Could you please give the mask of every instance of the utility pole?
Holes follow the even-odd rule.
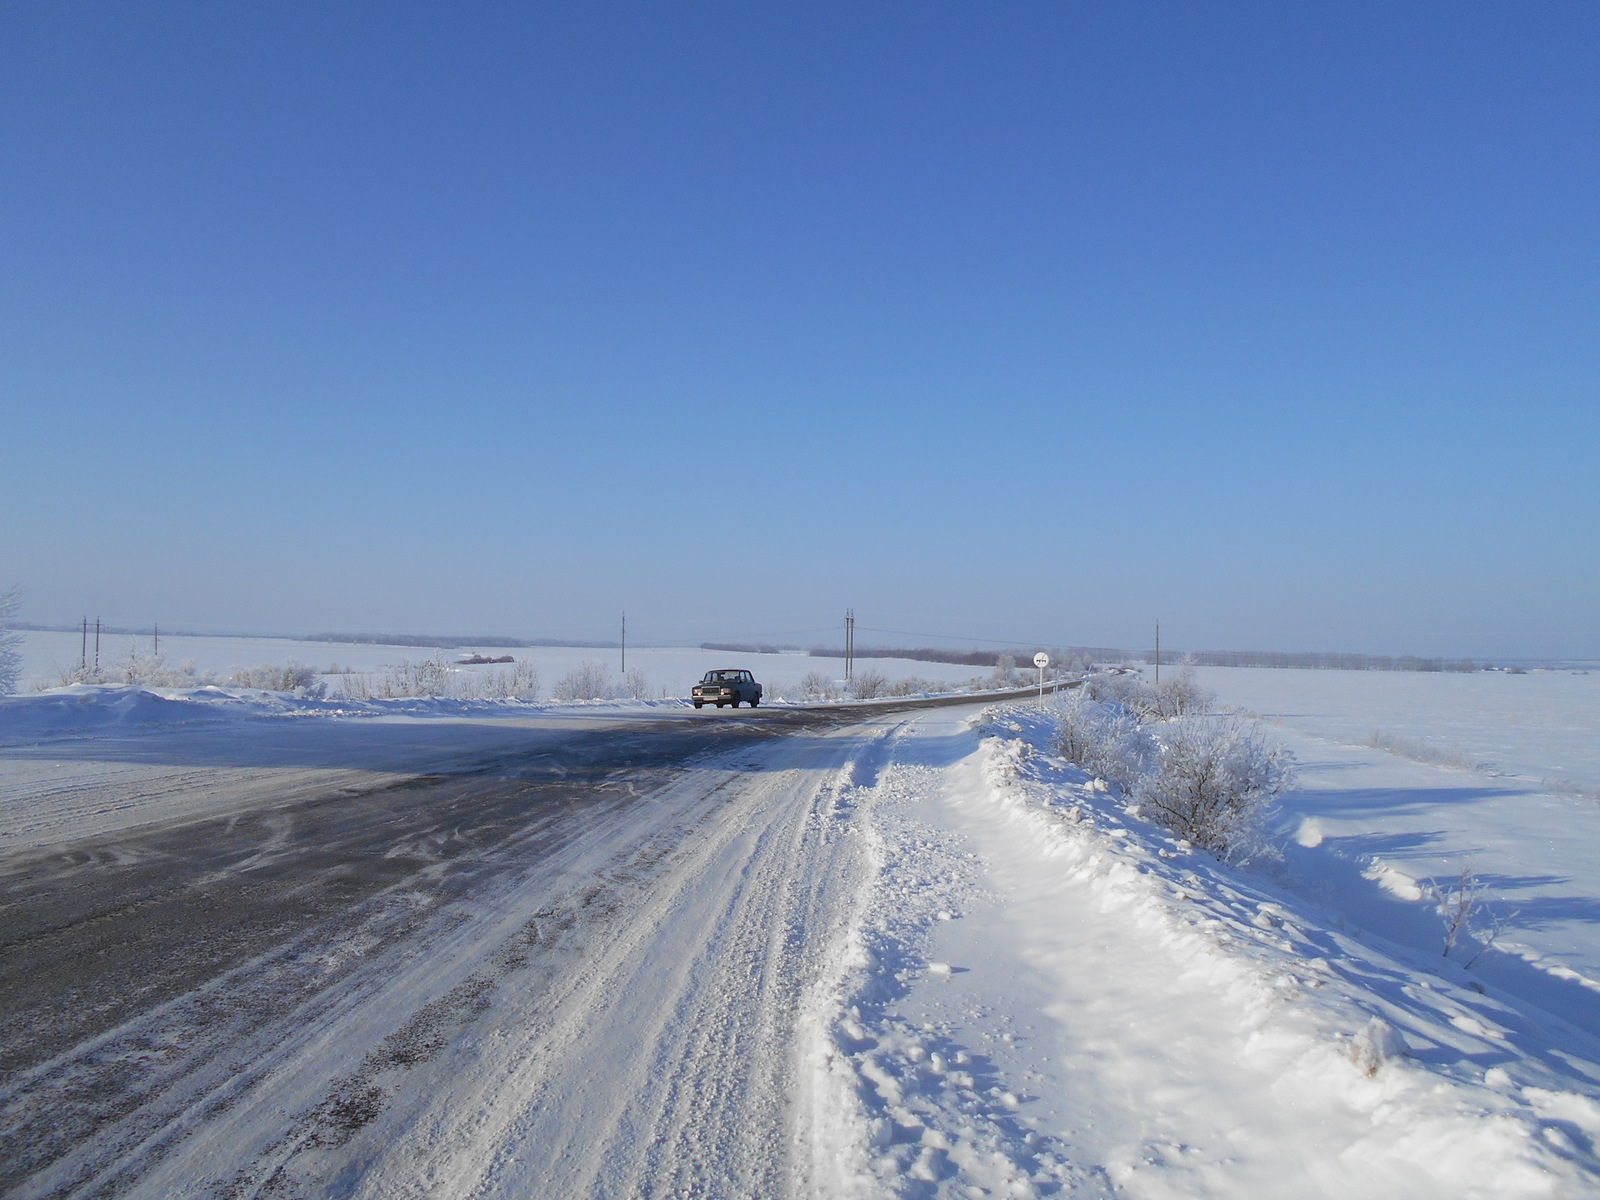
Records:
[[[622,614],[621,627],[621,673],[626,676],[626,617],[625,610]]]
[[[853,679],[854,639],[854,620],[853,609],[847,609],[845,621],[845,678],[847,682]]]
[[[82,641],[80,663],[80,673],[86,673],[87,669],[87,619],[85,615],[82,625]]]
[[[1160,654],[1159,627],[1159,620],[1155,625],[1155,666],[1154,683],[1159,686]]]
[[[97,676],[99,672],[101,619],[97,618],[96,623],[95,656],[95,670]]]
[[[153,657],[159,657],[159,626],[157,622],[154,626],[154,632],[153,643],[154,641]]]

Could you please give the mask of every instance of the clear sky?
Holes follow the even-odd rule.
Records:
[[[0,580],[25,587],[25,618],[304,632],[334,629],[606,637],[623,609],[641,641],[779,636],[836,625],[849,605],[863,628],[1139,647],[1158,618],[1168,646],[1600,657],[1600,4],[182,4],[156,4],[9,3],[0,9]]]

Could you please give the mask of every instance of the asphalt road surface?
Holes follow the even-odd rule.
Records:
[[[837,811],[850,785],[871,780],[876,752],[906,706],[873,710],[712,711],[530,728],[480,760],[369,787],[353,785],[277,798],[260,786],[192,815],[7,854],[0,869],[0,1190],[9,1196],[231,1195],[781,1195],[805,1191],[805,1168],[787,1149],[796,1002],[850,903],[860,853]],[[229,764],[186,767],[184,787],[227,791]]]

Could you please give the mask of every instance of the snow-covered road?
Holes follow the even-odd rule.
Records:
[[[1582,1028],[1449,962],[1347,928],[1341,912],[1297,891],[1292,871],[1237,871],[1188,848],[1053,753],[1051,717],[1032,705],[968,706],[859,713],[605,714],[474,726],[280,723],[271,730],[14,742],[0,754],[0,785],[47,775],[86,833],[45,846],[60,826],[35,821],[0,859],[6,922],[0,941],[0,1186],[8,1195],[453,1196],[1577,1196],[1600,1191],[1600,1044]],[[107,817],[73,788],[78,777],[103,797],[110,768],[144,773],[146,798]],[[311,771],[274,800],[262,770]],[[163,771],[179,771],[183,802],[160,798]]]
[[[859,882],[849,824],[834,814],[839,792],[870,770],[898,716],[849,723],[836,716],[751,715],[742,719],[600,720],[503,747],[476,770],[263,802],[258,767],[186,767],[182,787],[229,797],[192,806],[188,820],[156,822],[10,856],[3,865],[8,917],[0,965],[6,1038],[0,1179],[14,1194],[239,1194],[750,1195],[788,1192],[798,1001],[847,915]]]

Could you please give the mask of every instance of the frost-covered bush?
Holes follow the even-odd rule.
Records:
[[[1470,969],[1481,956],[1495,945],[1507,920],[1517,915],[1496,913],[1484,897],[1487,889],[1470,858],[1461,868],[1458,879],[1441,885],[1430,877],[1423,888],[1423,896],[1432,901],[1443,922],[1443,955],[1448,958],[1461,943],[1464,936],[1477,944],[1477,948],[1467,958],[1464,965]]]
[[[1202,714],[1210,711],[1215,698],[1213,693],[1203,687],[1195,676],[1190,663],[1186,662],[1166,682],[1150,688],[1152,714],[1162,719]]]
[[[1230,716],[1199,716],[1174,719],[1155,728],[1159,749],[1150,769],[1134,784],[1133,798],[1159,820],[1181,836],[1230,858],[1247,857],[1259,848],[1262,841],[1262,825],[1272,803],[1292,778],[1292,758],[1286,750],[1267,741],[1258,724]]]
[[[1060,735],[1058,751],[1063,758],[1087,769],[1086,763],[1093,754],[1100,738],[1100,714],[1102,707],[1082,689],[1078,689],[1058,707]]]
[[[384,682],[392,689],[392,694],[397,697],[426,697],[447,696],[451,694],[452,672],[437,653],[433,659],[426,659],[416,663],[405,662],[389,673]]]
[[[1119,704],[1148,720],[1165,720],[1208,712],[1215,697],[1200,685],[1188,664],[1184,664],[1178,672],[1160,685],[1150,684],[1132,672],[1111,672],[1094,675],[1085,680],[1082,691],[1094,700]]]
[[[347,675],[340,681],[340,694],[346,698],[358,700],[422,698],[452,695],[452,671],[437,653],[434,658],[416,663],[405,661],[380,673]]]
[[[1425,739],[1409,739],[1375,728],[1367,740],[1366,745],[1403,757],[1432,765],[1467,770],[1475,770],[1478,764],[1464,752],[1453,747],[1431,744]]]
[[[56,666],[57,674],[54,680],[36,680],[34,684],[35,690],[41,691],[58,686],[68,686],[80,684],[104,684],[113,681],[113,675],[106,670],[80,664],[73,664],[67,667]]]
[[[861,700],[878,698],[887,694],[890,686],[888,678],[876,669],[869,669],[855,676],[850,685],[851,694],[854,699]]]
[[[282,665],[268,665],[233,669],[226,682],[233,686],[289,693],[302,697],[319,698],[326,694],[326,685],[318,676],[317,669],[291,661]]]
[[[933,694],[946,690],[946,685],[935,681],[913,676],[893,681],[885,694],[891,696],[909,696]]]
[[[1015,657],[1010,654],[1002,654],[998,656],[997,663],[991,678],[991,686],[998,688],[1006,688],[1015,686],[1017,682],[1016,663]]]
[[[213,674],[200,672],[193,660],[184,660],[175,666],[168,664],[161,655],[139,656],[136,644],[116,670],[117,681],[131,685],[175,688],[204,686],[215,681]]]
[[[1061,754],[1087,771],[1116,785],[1125,793],[1130,793],[1135,785],[1150,769],[1157,750],[1156,742],[1136,715],[1119,705],[1098,702],[1079,692],[1061,707]]]
[[[819,671],[812,670],[799,683],[799,696],[806,701],[834,700],[840,698],[841,693],[835,681],[829,676]]]
[[[639,668],[635,667],[626,673],[618,690],[620,697],[638,700],[652,699],[654,692],[651,683]]]
[[[0,593],[0,695],[9,694],[15,691],[21,674],[21,633],[12,627],[21,607],[21,594],[19,588],[13,587]]]
[[[457,676],[463,698],[474,698],[530,701],[538,698],[540,687],[540,675],[534,661],[525,659],[515,661],[509,670],[497,669],[484,672],[462,672]]]
[[[1129,705],[1141,682],[1136,675],[1116,671],[1106,671],[1086,677],[1076,694],[1099,703],[1118,703]]]
[[[1129,793],[1151,769],[1159,753],[1159,746],[1148,729],[1133,713],[1119,712],[1108,717],[1102,728],[1102,736],[1096,752],[1090,756],[1089,768],[1096,774]]]
[[[373,674],[346,672],[338,683],[338,695],[353,700],[428,698],[515,700],[529,701],[538,698],[541,676],[532,660],[517,660],[509,668],[485,671],[469,670],[446,662],[438,652],[433,658],[414,663],[406,661]]]
[[[1293,759],[1286,750],[1268,741],[1258,724],[1234,717],[1201,714],[1150,720],[1125,701],[1097,699],[1082,689],[1059,707],[1060,754],[1085,770],[1112,783],[1174,832],[1227,858],[1246,858],[1260,850],[1262,825],[1274,799],[1292,779]]]
[[[109,659],[102,665],[74,664],[64,668],[58,667],[55,680],[35,680],[34,689],[43,691],[53,687],[85,684],[102,685],[108,684],[147,687],[183,688],[206,686],[218,682],[215,674],[200,671],[193,660],[185,660],[173,666],[160,655],[141,655],[136,641],[130,646],[127,656],[120,660]]]
[[[555,699],[565,702],[611,698],[615,693],[615,688],[610,676],[603,666],[584,661],[580,666],[558,680],[553,689]]]

